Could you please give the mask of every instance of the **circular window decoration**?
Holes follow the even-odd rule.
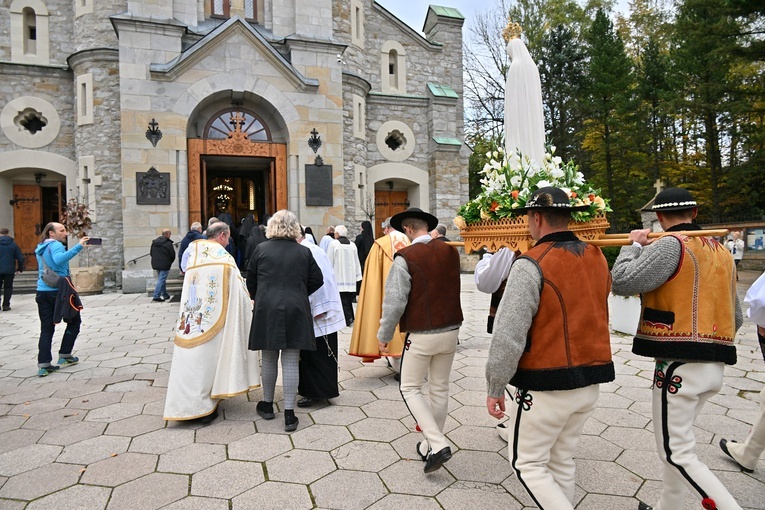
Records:
[[[204,131],[204,138],[211,139],[225,139],[229,138],[229,133],[239,131],[246,133],[247,137],[250,141],[271,141],[271,137],[269,128],[259,116],[253,112],[239,107],[235,107],[226,109],[215,114],[207,124]]]
[[[41,98],[29,96],[24,96],[15,99],[6,104],[0,113],[0,127],[9,140],[19,146],[31,149],[44,147],[54,141],[60,132],[61,126],[59,115],[53,105]]]
[[[395,162],[402,162],[408,158],[413,154],[415,147],[415,138],[411,129],[405,123],[398,121],[388,121],[381,126],[376,135],[376,142],[378,150],[385,159]]]

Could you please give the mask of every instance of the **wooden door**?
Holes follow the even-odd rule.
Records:
[[[375,238],[380,238],[383,234],[381,224],[385,219],[405,210],[409,207],[408,196],[408,191],[379,190],[375,190]]]
[[[14,220],[14,231],[15,241],[20,248],[24,257],[24,269],[30,271],[37,270],[37,262],[34,251],[39,242],[39,237],[44,226],[42,222],[42,190],[40,186],[34,185],[13,185],[14,204],[13,208]]]

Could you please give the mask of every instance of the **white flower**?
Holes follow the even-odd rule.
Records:
[[[513,175],[510,179],[510,184],[513,188],[517,188],[520,186],[521,182],[521,176],[516,174],[517,175]]]
[[[562,158],[561,158],[557,156],[552,158],[552,162],[556,165],[560,165],[562,162]]]
[[[493,158],[499,160],[500,158],[499,153],[496,151],[494,151],[493,154]]]
[[[552,185],[549,181],[545,180],[541,180],[537,182],[537,187],[538,189],[552,186]]]
[[[552,177],[556,179],[560,179],[564,177],[565,173],[562,169],[558,168],[553,168],[550,173]]]
[[[553,156],[556,150],[556,147],[552,145],[550,147],[550,154],[553,154]]]
[[[485,156],[487,159],[491,159],[492,157],[492,152],[490,151],[486,153]]]
[[[584,183],[584,177],[583,173],[579,172],[577,172],[575,179],[574,177],[574,182],[579,185],[585,184]]]

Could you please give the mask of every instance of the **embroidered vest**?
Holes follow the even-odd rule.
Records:
[[[544,391],[573,389],[614,380],[615,374],[611,353],[607,303],[612,279],[605,258],[600,249],[577,240],[572,241],[544,242],[527,251],[522,257],[534,261],[539,269],[543,280],[539,306],[528,334],[526,349],[519,361],[518,370],[510,382],[518,388]]]
[[[733,341],[735,334],[735,306],[736,284],[732,257],[726,249],[712,238],[674,235],[681,243],[683,250],[677,270],[674,275],[658,288],[641,296],[642,306],[641,317],[633,346],[633,352],[640,355],[668,360],[706,361],[736,364],[736,351]]]
[[[394,255],[405,258],[412,281],[408,302],[400,321],[400,330],[410,332],[425,331],[461,325],[463,318],[460,302],[460,266],[459,255],[456,249],[442,242],[429,242],[427,243],[416,243],[399,251]]]

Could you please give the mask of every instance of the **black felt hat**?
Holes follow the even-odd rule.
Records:
[[[513,210],[517,212],[527,212],[531,210],[547,210],[552,209],[573,212],[581,211],[589,209],[589,205],[573,206],[567,194],[559,188],[550,186],[541,188],[533,192],[531,196],[527,201],[525,206]]]
[[[645,211],[660,212],[667,211],[672,211],[692,209],[699,206],[696,201],[688,190],[681,188],[668,188],[657,194],[653,201],[653,205],[642,210]]]
[[[421,210],[420,208],[412,207],[404,211],[393,216],[390,220],[390,225],[395,229],[403,233],[402,225],[401,224],[403,220],[410,218],[417,218],[425,221],[428,226],[428,231],[435,229],[438,224],[438,219],[434,216]]]

